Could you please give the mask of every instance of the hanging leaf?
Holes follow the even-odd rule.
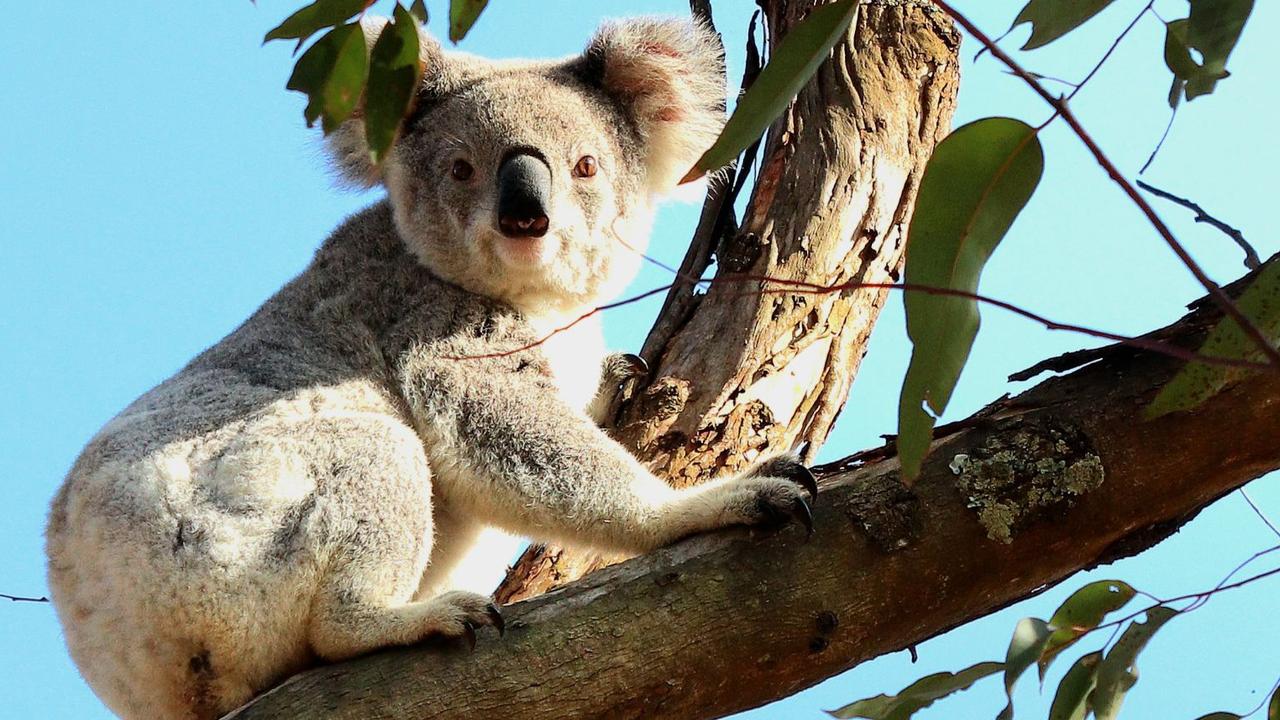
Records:
[[[1183,95],[1188,101],[1213,92],[1218,81],[1229,76],[1226,66],[1253,8],[1254,0],[1192,0],[1188,18],[1171,21],[1166,25],[1165,62],[1174,75],[1173,87],[1170,94],[1170,104],[1175,107]],[[1193,50],[1201,56],[1203,62],[1198,62],[1192,54]]]
[[[1052,633],[1051,629],[1046,622],[1037,618],[1024,618],[1016,625],[1006,656],[1004,682],[1007,699],[1006,707],[997,715],[997,720],[1011,720],[1014,714],[1012,697],[1014,686],[1023,672],[1039,659]]]
[[[1268,704],[1268,709],[1267,720],[1280,720],[1280,687],[1277,687],[1273,692],[1273,693]]]
[[[1089,709],[1088,696],[1097,684],[1097,668],[1102,658],[1102,652],[1093,652],[1080,657],[1072,666],[1060,682],[1048,715],[1048,720],[1084,720]]]
[[[1030,0],[1017,16],[1011,26],[1011,30],[1021,24],[1032,23],[1032,33],[1021,49],[1030,50],[1044,46],[1063,36],[1078,27],[1110,5],[1115,0]]]
[[[449,38],[455,44],[463,39],[470,30],[486,6],[488,0],[451,0],[449,15]]]
[[[1146,409],[1145,415],[1149,419],[1175,412],[1192,410],[1250,371],[1246,369],[1190,362],[1169,381]],[[1273,260],[1265,264],[1250,285],[1236,301],[1237,308],[1274,343],[1280,338],[1280,262]],[[1262,356],[1257,347],[1234,320],[1224,317],[1211,331],[1198,352],[1206,355],[1234,359],[1260,360]]]
[[[968,688],[977,681],[1001,671],[1005,666],[998,662],[986,662],[977,664],[956,673],[942,672],[926,676],[908,686],[895,696],[883,695],[860,700],[828,713],[832,717],[844,719],[861,718],[867,720],[908,720],[919,710],[927,707],[937,700]]]
[[[975,292],[985,263],[1033,193],[1043,172],[1043,154],[1035,129],[1016,119],[987,117],[957,129],[938,146],[922,178],[909,231],[904,280],[907,284]],[[908,333],[914,347],[901,393],[897,443],[904,481],[910,482],[917,476],[930,443],[936,416],[944,411],[968,357],[979,323],[978,305],[971,298],[936,295],[910,290],[904,293]]]
[[[334,29],[317,40],[298,60],[286,88],[308,94],[309,102],[303,113],[309,127],[317,118],[321,118],[325,134],[329,133],[353,113],[364,87],[368,62],[364,34],[358,23],[351,23]]]
[[[1203,715],[1195,720],[1242,720],[1243,716],[1230,712],[1220,711]]]
[[[1125,606],[1137,592],[1125,582],[1116,580],[1103,580],[1090,583],[1077,590],[1061,604],[1049,621],[1052,633],[1038,662],[1039,676],[1042,684],[1048,668],[1057,655],[1077,641],[1081,636],[1097,627],[1108,614]]]
[[[305,40],[318,31],[344,23],[370,5],[373,0],[318,0],[310,5],[304,7],[286,18],[280,25],[268,32],[264,38],[264,43],[276,39],[298,39],[299,48]]]
[[[427,9],[423,0],[414,0],[409,8],[409,11],[421,24],[426,25],[429,19],[429,15]]]
[[[364,113],[365,131],[372,161],[378,165],[393,144],[403,119],[410,109],[422,70],[419,54],[419,35],[416,17],[397,3],[393,16],[393,22],[385,25],[371,51]]]
[[[1097,672],[1097,684],[1089,696],[1089,702],[1097,720],[1115,720],[1126,694],[1138,680],[1138,676],[1135,662],[1137,657],[1152,637],[1168,620],[1177,615],[1178,611],[1159,605],[1147,612],[1146,622],[1130,624],[1120,638],[1099,664]]]
[[[698,179],[708,172],[729,164],[766,131],[773,122],[787,107],[827,58],[835,44],[844,36],[857,11],[857,0],[839,0],[816,8],[788,32],[747,92],[741,96],[730,118],[714,144],[698,160],[681,181],[685,183]]]

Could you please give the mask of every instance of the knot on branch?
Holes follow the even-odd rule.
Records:
[[[991,539],[1009,543],[1018,529],[1054,508],[1069,507],[1075,498],[1100,486],[1106,476],[1103,464],[1091,441],[1081,430],[1053,421],[1016,419],[998,426],[977,449],[953,457],[950,467],[958,477],[957,486],[967,499],[968,506],[977,510],[978,519]]]

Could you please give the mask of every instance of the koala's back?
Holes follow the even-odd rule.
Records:
[[[207,717],[219,715],[281,677],[314,662],[305,632],[315,589],[336,538],[354,531],[357,522],[336,498],[359,494],[370,508],[395,508],[377,520],[386,531],[421,538],[430,534],[429,472],[421,442],[404,417],[387,358],[387,345],[447,333],[468,310],[468,296],[434,280],[404,254],[385,207],[375,205],[334,234],[307,271],[265,304],[249,321],[175,375],[134,402],[97,434],[77,460],[53,504],[47,535],[51,590],[72,654],[89,682],[113,710],[128,717]],[[410,332],[399,326],[406,315],[427,319]],[[425,546],[413,558],[419,577],[427,561]],[[386,482],[365,482],[372,475],[388,478]]]

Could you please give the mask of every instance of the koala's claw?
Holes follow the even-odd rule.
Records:
[[[462,623],[463,631],[463,637],[466,641],[471,651],[474,651],[477,643],[477,636],[475,628],[471,621],[464,620]]]
[[[810,502],[815,502],[818,492],[817,480],[811,470],[793,456],[783,455],[766,461],[752,470],[751,475],[760,476],[780,477],[793,482],[805,489],[810,497]]]
[[[802,497],[796,497],[784,506],[775,504],[762,498],[756,502],[760,517],[759,527],[768,530],[778,529],[793,519],[798,521],[806,528],[806,538],[811,537],[814,531],[814,523],[811,511],[809,506]]]
[[[496,605],[491,603],[486,607],[486,613],[492,625],[497,631],[500,637],[505,636],[505,621],[499,609]]]

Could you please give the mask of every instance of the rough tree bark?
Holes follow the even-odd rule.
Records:
[[[1052,585],[1079,570],[1139,552],[1164,538],[1213,500],[1280,465],[1280,372],[1246,375],[1194,411],[1144,421],[1142,411],[1182,363],[1125,348],[1107,348],[1047,362],[1043,367],[1060,371],[1091,363],[944,429],[912,490],[902,487],[891,447],[819,469],[822,489],[815,508],[816,532],[808,542],[797,526],[761,539],[740,531],[699,537],[612,567],[505,610],[508,630],[504,639],[485,629],[476,648],[425,646],[385,652],[298,675],[228,717],[237,720],[320,718],[378,720],[520,717],[526,720],[659,717],[674,720],[718,717],[783,697],[875,656],[915,644]],[[1204,302],[1191,316],[1151,336],[1195,348],[1219,313]]]
[[[641,353],[654,371],[651,380],[619,411],[614,435],[676,486],[688,485],[742,468],[764,453],[777,453],[808,442],[808,460],[827,436],[845,400],[885,298],[885,290],[857,290],[822,295],[760,294],[763,284],[743,276],[768,277],[822,284],[896,281],[902,261],[906,230],[921,175],[934,147],[947,133],[957,93],[959,37],[948,19],[924,2],[904,0],[865,1],[847,36],[768,135],[755,186],[740,227],[713,238],[720,196],[711,197],[682,269],[684,277],[699,277],[716,254],[716,281],[703,297],[688,282],[674,288]],[[527,598],[619,559],[539,545],[523,555],[496,595],[502,603]],[[818,2],[769,0],[761,3],[773,45]]]

